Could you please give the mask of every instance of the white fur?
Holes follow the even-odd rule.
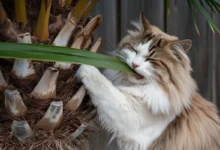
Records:
[[[135,49],[143,56],[147,56],[147,55],[149,52],[149,48],[152,42],[151,40],[146,43],[144,44],[141,43],[137,45]]]
[[[150,44],[153,42],[151,41],[150,41],[145,44],[140,44],[134,47],[134,48],[136,51],[136,52],[130,49],[125,48],[125,49],[122,50],[122,54],[124,54],[125,55],[127,59],[126,60],[127,64],[132,68],[132,63],[134,63],[138,65],[141,65],[145,62],[146,58],[147,54],[148,56]]]
[[[151,143],[161,134],[170,122],[174,119],[175,115],[170,113],[169,112],[169,103],[166,94],[161,90],[153,83],[142,85],[137,84],[137,85],[132,84],[131,82],[127,80],[125,75],[117,72],[111,71],[106,71],[111,75],[107,78],[115,80],[116,85],[114,85],[94,67],[85,65],[82,65],[79,69],[76,75],[83,83],[88,91],[93,103],[97,108],[98,113],[102,126],[110,132],[113,133],[113,138],[117,138],[120,149],[125,150],[146,150]],[[118,80],[117,82],[113,75],[118,75],[119,82]],[[163,114],[156,114],[160,112]]]
[[[175,117],[175,113],[170,111],[170,102],[166,93],[154,81],[154,77],[153,68],[150,63],[145,60],[149,52],[151,41],[144,44],[140,44],[135,47],[136,52],[130,49],[123,49],[122,53],[126,58],[126,62],[132,69],[132,64],[133,62],[139,65],[139,67],[133,69],[138,73],[146,77],[142,79],[136,79],[134,75],[129,75],[110,70],[105,71],[103,76],[95,67],[83,65],[79,68],[76,75],[84,84],[94,104],[97,108],[98,113],[102,126],[112,133],[113,133],[113,138],[117,138],[120,149],[125,150],[146,150],[149,146],[164,130],[167,126]]]
[[[121,54],[125,56],[126,58],[126,60],[125,60],[129,67],[133,69],[134,70],[139,74],[143,75],[145,78],[141,80],[136,80],[136,78],[132,75],[128,75],[128,80],[134,83],[139,84],[146,84],[150,79],[151,81],[154,75],[153,73],[153,69],[154,69],[148,61],[146,61],[146,58],[149,53],[149,48],[152,41],[148,41],[147,43],[143,44],[141,43],[137,45],[134,47],[135,51],[131,49],[127,49],[129,48],[122,49]],[[132,63],[134,63],[138,65],[140,67],[134,68],[132,67]],[[149,80],[146,80],[147,79]]]

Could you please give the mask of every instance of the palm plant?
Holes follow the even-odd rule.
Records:
[[[98,1],[96,0],[81,0],[77,2],[76,0],[43,0],[39,1],[27,0],[13,0],[15,1],[2,0],[0,3],[0,35],[1,47],[1,57],[5,58],[1,60],[0,68],[0,149],[72,149],[86,149],[88,135],[91,131],[93,124],[92,119],[95,114],[95,110],[91,104],[85,97],[86,91],[83,85],[78,84],[75,80],[74,74],[79,66],[73,63],[85,63],[103,67],[110,64],[107,62],[112,62],[114,68],[118,66],[123,69],[125,65],[113,58],[101,55],[94,55],[101,45],[103,39],[99,38],[93,45],[93,38],[92,34],[101,22],[101,16],[98,15],[92,18],[86,16]],[[78,49],[86,49],[91,51],[90,53],[84,50],[76,50]],[[58,47],[46,46],[46,45],[52,45]],[[51,61],[39,61],[44,59]],[[61,47],[71,47],[67,49]],[[18,59],[11,59],[15,57]]]
[[[91,18],[87,16],[98,0],[43,0],[39,1],[35,0],[0,0],[0,58],[0,94],[0,149],[70,149],[86,149],[87,145],[87,138],[92,129],[93,125],[92,119],[95,114],[95,110],[89,101],[84,86],[79,84],[75,81],[74,74],[80,64],[87,64],[99,67],[113,69],[129,73],[133,73],[127,66],[118,59],[99,54],[93,54],[100,48],[102,41],[100,37],[93,45],[93,32],[101,22],[101,15]],[[194,10],[196,9],[203,14],[209,24],[210,28],[214,31],[220,32],[219,28],[215,24],[207,12],[205,4],[209,6],[213,12],[219,12],[220,8],[220,0],[187,0],[193,17],[195,28],[199,33],[194,15]],[[167,11],[169,12],[170,4],[170,0],[166,0]],[[91,51],[81,50],[79,49],[86,49]]]
[[[207,8],[210,8],[212,13],[220,13],[220,0],[187,0],[187,2],[191,12],[194,25],[195,28],[198,34],[200,34],[197,23],[196,22],[195,15],[195,11],[197,11],[202,14],[208,23],[210,28],[214,34],[215,30],[216,31],[219,33],[220,33],[220,30],[214,22],[209,14],[209,12]],[[170,0],[166,0],[166,7],[167,13],[169,16],[170,10]]]

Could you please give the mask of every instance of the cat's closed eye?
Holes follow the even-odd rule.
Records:
[[[149,50],[150,53],[152,50],[156,48],[156,46],[154,44]]]
[[[123,49],[124,48],[134,51],[136,54],[137,52],[134,48],[130,43],[126,43],[123,45]]]

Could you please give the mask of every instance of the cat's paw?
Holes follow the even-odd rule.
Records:
[[[99,71],[99,70],[93,66],[87,65],[81,65],[77,71],[75,75],[78,80],[81,80],[85,78],[86,77],[90,77],[95,75],[100,72]]]

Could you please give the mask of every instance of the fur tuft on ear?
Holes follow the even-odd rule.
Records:
[[[191,47],[192,45],[192,41],[190,39],[186,39],[184,40],[179,40],[175,41],[170,45],[175,47],[176,46],[181,46],[182,49],[187,53]]]
[[[150,23],[149,22],[144,15],[144,14],[142,11],[140,14],[140,21],[143,26],[145,32],[147,29],[149,29]]]

